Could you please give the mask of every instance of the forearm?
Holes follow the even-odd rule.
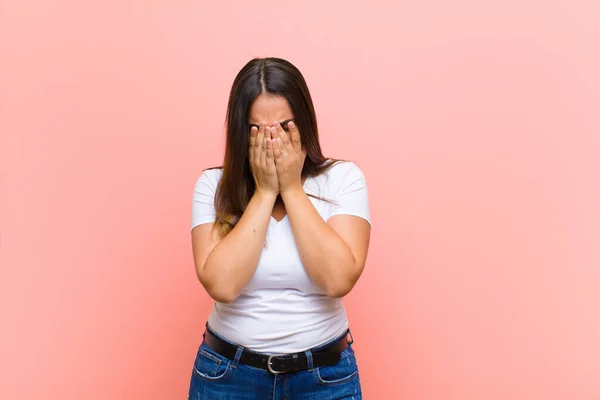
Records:
[[[232,231],[221,240],[210,253],[206,260],[203,270],[203,284],[209,293],[213,293],[221,302],[229,302],[238,297],[255,272],[264,244],[269,221],[275,201],[276,195],[256,193],[251,199],[245,211]]]
[[[282,193],[283,199],[299,253],[304,267],[307,273],[316,285],[326,292],[331,297],[341,297],[347,294],[355,284],[358,277],[356,273],[356,261],[350,248],[338,234],[321,217],[304,191],[300,188]]]

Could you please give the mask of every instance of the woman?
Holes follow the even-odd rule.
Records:
[[[188,399],[362,399],[360,382],[342,297],[349,293],[361,275],[366,259],[370,235],[368,196],[364,175],[354,163],[325,159],[320,148],[315,112],[307,85],[299,70],[287,61],[277,58],[253,59],[239,72],[232,86],[227,111],[227,140],[223,167],[205,170],[195,184],[192,212],[192,237],[194,261],[198,278],[215,303],[194,363]]]

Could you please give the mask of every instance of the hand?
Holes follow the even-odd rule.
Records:
[[[255,182],[256,188],[256,192],[261,193],[265,193],[277,196],[279,193],[279,185],[278,178],[274,161],[273,144],[271,137],[271,128],[265,126],[265,123],[261,123],[260,128],[252,127],[250,134],[249,159],[250,166]]]
[[[281,194],[288,191],[295,190],[302,190],[302,172],[306,155],[306,151],[302,149],[301,143],[300,134],[294,122],[288,122],[289,134],[282,128],[278,121],[274,123],[274,149],[275,165],[279,182],[279,189]]]

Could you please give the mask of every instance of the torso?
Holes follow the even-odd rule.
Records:
[[[334,339],[343,334],[348,327],[345,309],[341,299],[329,297],[323,290],[316,286],[305,270],[295,241],[291,223],[282,200],[279,196],[273,208],[265,240],[266,245],[261,254],[259,262],[253,276],[237,299],[230,303],[215,303],[208,322],[212,329],[229,340],[255,351],[267,353],[291,353],[305,350]],[[302,185],[306,193],[333,200],[334,204],[309,196],[310,201],[323,219],[327,220],[335,209],[335,202],[345,177],[353,167],[348,163],[340,163],[318,177],[309,177]],[[216,188],[221,171],[210,171]]]

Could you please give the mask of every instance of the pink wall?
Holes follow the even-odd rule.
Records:
[[[365,170],[370,186],[374,228],[368,268],[348,301],[366,399],[454,400],[497,399],[591,400],[600,398],[600,182],[600,122],[600,6],[594,0],[420,1],[362,3],[307,1],[204,2],[200,1],[57,1],[3,0],[0,10],[0,151],[1,181],[0,399],[185,399],[194,355],[211,302],[195,279],[190,246],[189,221],[192,187],[202,168],[220,163],[223,142],[222,129],[228,90],[238,69],[253,56],[275,55],[290,59],[303,71],[314,95],[326,154],[355,160]]]

